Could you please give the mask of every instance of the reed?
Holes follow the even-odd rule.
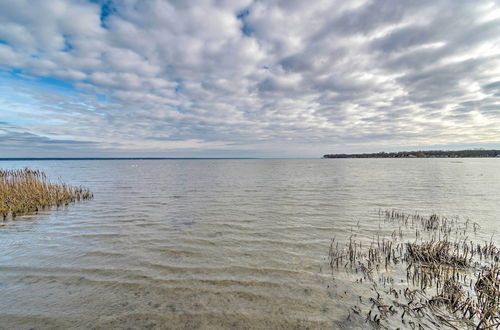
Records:
[[[374,328],[392,328],[398,323],[410,328],[436,328],[436,327],[490,329],[500,327],[500,250],[491,242],[478,243],[468,238],[474,236],[480,227],[469,220],[450,219],[436,215],[425,217],[416,213],[410,214],[393,210],[379,211],[381,218],[393,228],[395,221],[401,226],[388,237],[380,238],[380,230],[368,246],[354,240],[352,235],[344,245],[333,239],[329,251],[329,260],[332,271],[343,268],[363,277],[356,279],[357,285],[371,285],[370,290],[375,291],[377,296],[369,299],[372,304],[364,321]],[[416,236],[405,239],[405,235],[413,232]],[[362,312],[361,307],[355,306],[358,315]],[[395,316],[401,316],[400,320],[394,322]],[[380,285],[387,290],[380,292]]]
[[[19,215],[35,213],[43,209],[55,206],[60,207],[76,201],[84,200],[93,198],[92,193],[86,188],[79,186],[72,186],[62,183],[51,183],[42,171],[25,168],[26,169],[8,170],[0,170],[0,214],[5,220],[9,215],[13,218]]]
[[[419,243],[415,242],[407,243],[407,259],[416,262],[431,264],[437,263],[443,265],[462,267],[466,267],[470,264],[470,259],[468,259],[466,254],[462,253],[459,244],[454,244],[448,241],[445,240],[441,241],[432,241]]]
[[[485,268],[482,272],[478,274],[474,288],[478,302],[475,306],[480,320],[478,327],[491,328],[500,326],[500,268],[498,264]]]

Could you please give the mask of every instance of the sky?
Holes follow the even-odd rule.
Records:
[[[500,0],[353,0],[349,1],[249,0],[0,0],[0,157],[319,157],[327,153],[345,153],[437,149],[500,148]]]

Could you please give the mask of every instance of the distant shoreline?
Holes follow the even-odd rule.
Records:
[[[473,150],[455,150],[451,151],[443,150],[411,151],[393,152],[385,153],[387,152],[354,154],[325,154],[322,158],[493,158],[500,157],[500,150],[489,150],[475,149]]]

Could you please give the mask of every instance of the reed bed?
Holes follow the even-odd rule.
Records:
[[[380,233],[367,245],[356,241],[352,235],[346,243],[341,244],[334,238],[330,244],[329,259],[332,272],[344,269],[354,274],[358,285],[364,285],[376,295],[369,299],[370,304],[364,306],[366,315],[364,322],[378,329],[401,327],[416,329],[438,327],[487,329],[500,328],[500,251],[491,241],[480,244],[469,238],[474,236],[479,229],[477,224],[469,220],[463,221],[432,215],[428,217],[391,210],[378,211],[384,222],[392,227],[396,224],[400,226],[390,237],[380,238]],[[357,315],[361,315],[362,307],[356,305],[350,309]]]
[[[26,169],[8,170],[0,170],[0,215],[5,219],[10,216],[14,218],[19,215],[22,215],[35,213],[43,209],[55,206],[58,207],[66,205],[76,201],[85,200],[93,198],[92,193],[86,188],[79,186],[72,186],[62,183],[51,183],[42,171],[25,168]]]
[[[460,267],[467,267],[471,261],[472,255],[468,259],[468,255],[461,252],[459,244],[454,244],[448,241],[444,240],[442,241],[433,241],[418,243],[407,243],[406,250],[407,248],[407,258],[413,260],[411,261],[427,264],[436,264]]]

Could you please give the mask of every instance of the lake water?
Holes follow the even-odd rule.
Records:
[[[409,212],[432,213],[471,219],[479,223],[483,229],[478,238],[500,243],[500,159],[319,159],[315,160],[133,160],[1,161],[0,169],[28,167],[44,170],[51,180],[86,186],[95,194],[92,200],[0,223],[0,328],[157,328],[346,328],[347,305],[358,297],[350,294],[352,283],[342,278],[333,279],[327,258],[330,239],[346,240],[356,230],[357,235],[368,240],[380,224],[378,209],[395,208]]]

